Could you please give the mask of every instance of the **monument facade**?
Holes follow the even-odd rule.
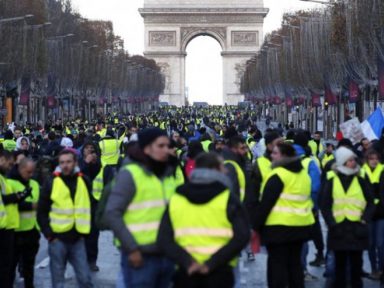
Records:
[[[196,37],[203,35],[211,36],[219,42],[222,48],[223,68],[223,102],[229,105],[235,105],[244,99],[240,92],[240,78],[245,68],[246,61],[254,55],[259,49],[263,39],[263,23],[269,9],[264,8],[263,0],[144,0],[144,7],[138,10],[144,19],[145,33],[145,56],[154,59],[161,67],[166,81],[164,94],[160,96],[160,101],[179,106],[185,105],[186,82],[185,77],[185,66],[186,50],[188,43]]]

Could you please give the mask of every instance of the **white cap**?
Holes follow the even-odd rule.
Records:
[[[73,142],[70,138],[66,137],[63,137],[61,141],[60,146],[67,148],[72,148],[73,146]]]

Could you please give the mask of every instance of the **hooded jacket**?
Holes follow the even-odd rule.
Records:
[[[226,265],[245,247],[249,240],[250,235],[249,228],[249,224],[247,220],[247,215],[238,198],[232,192],[228,202],[227,211],[227,216],[233,227],[233,238],[227,244],[214,254],[206,264],[211,271]],[[179,187],[175,192],[186,197],[191,203],[198,204],[204,204],[210,201],[225,190],[231,187],[229,178],[217,171],[209,169],[195,169],[192,174],[189,182]],[[172,226],[168,208],[164,215],[160,226],[160,230],[158,236],[158,244],[165,255],[173,260],[186,271],[193,261],[190,254],[177,244],[174,238],[174,231]]]

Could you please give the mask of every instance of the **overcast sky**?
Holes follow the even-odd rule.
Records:
[[[222,104],[222,70],[220,53],[221,49],[215,40],[208,37],[199,37],[191,41],[187,48],[187,84],[191,101],[207,101],[207,96],[210,100],[211,104]],[[125,41],[125,48],[132,54],[142,54],[144,49],[144,30],[143,21],[137,9],[143,6],[143,0],[72,0],[74,8],[86,18],[95,19],[109,20],[113,21],[115,33],[123,37]],[[265,20],[264,30],[264,34],[276,29],[280,26],[282,16],[284,12],[317,7],[321,6],[321,4],[306,3],[298,0],[264,0],[264,5],[270,9],[269,14]],[[202,65],[211,69],[201,70]],[[236,0],[232,1],[236,4]]]

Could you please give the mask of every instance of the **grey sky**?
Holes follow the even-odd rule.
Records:
[[[115,32],[118,35],[122,36],[125,41],[125,48],[132,54],[142,54],[144,48],[143,21],[137,10],[144,5],[142,0],[72,0],[74,7],[85,17],[92,19],[96,19],[109,20],[113,21]],[[222,100],[221,89],[222,74],[220,62],[220,47],[211,41],[207,41],[204,37],[198,37],[192,41],[187,50],[190,56],[187,59],[187,82],[192,100],[206,99],[206,96],[200,93],[204,89],[211,99],[210,103],[220,104]],[[321,4],[306,3],[298,0],[264,0],[264,6],[270,8],[270,12],[265,20],[264,33],[265,34],[279,27],[283,13],[288,11],[292,11],[317,7],[321,7]],[[216,70],[206,69],[202,70],[197,68],[203,63],[207,66],[216,68]],[[202,57],[202,53],[208,50],[211,57]],[[204,79],[209,79],[212,85],[202,84]],[[236,0],[232,1],[236,4]]]

